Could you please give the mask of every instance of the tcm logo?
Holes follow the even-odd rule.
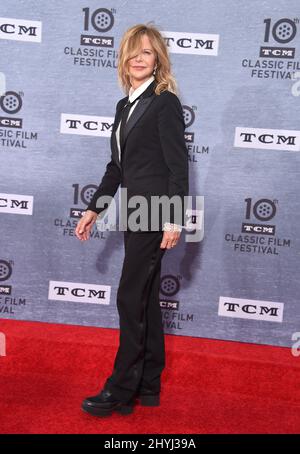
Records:
[[[232,298],[220,297],[219,302],[219,308],[218,315],[221,316],[250,319],[261,320],[281,323],[283,319],[283,311],[284,305],[283,303],[244,299]]]
[[[165,298],[160,300],[160,307],[163,309],[179,311],[179,304],[180,306],[179,300],[169,299],[173,297],[179,292],[180,288],[180,284],[181,276],[169,275],[165,275],[161,278],[160,287],[160,291],[165,297],[169,297],[166,300]]]
[[[1,259],[0,260],[0,295],[12,295],[11,294],[11,289],[12,289],[11,285],[2,284],[2,282],[7,280],[11,277],[13,270],[13,263],[14,262]],[[1,296],[0,297],[1,300]]]
[[[61,123],[60,132],[67,134],[73,134],[93,136],[102,137],[111,137],[111,131],[114,120],[114,118],[110,117],[103,117],[82,115],[61,113]]]
[[[85,303],[102,304],[108,305],[110,301],[111,286],[89,284],[83,283],[78,283],[59,281],[49,281],[49,289],[48,300],[55,300],[75,302]]]
[[[297,23],[299,23],[298,17],[293,20],[286,18],[282,18],[273,23],[271,17],[264,20],[265,29],[264,30],[264,43],[268,44],[270,45],[265,45],[260,48],[260,57],[267,58],[282,58],[289,59],[295,57],[295,47],[285,47],[290,44],[294,41],[297,34]]]
[[[93,33],[106,33],[111,30],[114,24],[114,17],[113,12],[105,8],[99,8],[93,11],[88,8],[83,8],[84,20],[84,30],[86,33],[81,35],[81,40],[80,44],[86,46],[91,46],[107,48],[112,48],[114,45],[114,37],[105,35],[103,36],[96,35]]]
[[[185,142],[189,144],[193,144],[195,139],[195,135],[194,131],[186,131],[186,129],[190,127],[194,124],[196,116],[194,111],[198,108],[195,106],[191,107],[187,105],[183,105],[182,107],[184,123],[185,123],[185,130],[184,134]]]
[[[0,193],[0,213],[10,213],[17,214],[32,215],[33,209],[33,196],[26,195],[10,194]]]
[[[264,198],[256,201],[252,200],[252,198],[245,199],[246,205],[246,210],[245,217],[248,222],[242,223],[241,233],[251,233],[259,235],[266,235],[270,236],[275,235],[276,228],[275,224],[262,224],[262,222],[266,222],[270,221],[275,217],[277,209],[276,205],[278,201]],[[258,223],[252,223],[249,221],[252,216],[254,220],[261,221]],[[269,240],[269,244],[270,244],[272,240]]]
[[[181,32],[163,31],[162,34],[164,37],[169,50],[172,53],[174,53],[204,55],[217,56],[218,54],[219,40],[219,35],[215,34],[189,33],[191,32]]]
[[[264,128],[252,128],[236,127],[235,131],[234,146],[242,148],[270,149],[275,150],[296,151],[300,151],[300,131],[292,130],[262,129]]]
[[[41,42],[42,24],[40,21],[35,21],[19,19],[9,18],[0,18],[0,39],[5,39],[21,41],[37,42]]]
[[[73,198],[72,202],[73,206],[70,210],[70,218],[81,218],[86,210],[86,206],[89,204],[97,188],[96,184],[89,184],[82,187],[77,183],[72,184],[73,192]],[[84,205],[84,208],[79,207],[78,205]]]
[[[4,112],[9,115],[13,115],[19,113],[22,107],[22,98],[20,94],[14,91],[7,91],[2,96],[0,92],[0,109]],[[19,129],[23,128],[23,119],[21,118],[5,116],[0,116],[0,127]],[[22,131],[15,131],[16,138],[21,138],[23,133]],[[7,136],[10,137],[12,136],[12,133],[7,132]]]

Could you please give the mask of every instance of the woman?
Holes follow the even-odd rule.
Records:
[[[176,83],[170,72],[170,62],[167,48],[161,33],[152,25],[139,24],[127,30],[122,39],[119,52],[118,79],[128,96],[118,101],[111,139],[111,160],[107,165],[103,178],[76,230],[76,236],[83,241],[87,240],[97,217],[108,205],[100,206],[99,201],[102,196],[114,196],[119,186],[127,190],[128,201],[133,196],[144,196],[148,203],[153,196],[176,196],[182,203],[188,194],[188,154],[184,138],[185,127],[181,103],[176,94]],[[161,387],[161,374],[165,366],[165,355],[164,336],[159,299],[161,261],[165,251],[178,243],[182,226],[185,222],[185,204],[178,209],[174,208],[168,215],[154,215],[152,211],[143,214],[142,218],[148,218],[137,231],[130,224],[124,232],[125,256],[117,296],[117,305],[120,321],[120,342],[112,373],[99,394],[84,399],[82,409],[96,416],[106,416],[115,411],[125,414],[132,413],[136,396],[142,405],[158,406]],[[153,227],[153,219],[159,223]]]

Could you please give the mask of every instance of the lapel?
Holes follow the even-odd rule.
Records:
[[[155,79],[147,88],[142,94],[138,102],[130,116],[127,122],[125,127],[124,134],[125,139],[124,146],[130,132],[136,123],[141,117],[150,105],[153,100],[155,96],[154,90],[156,85]],[[111,147],[112,155],[115,161],[121,170],[121,164],[119,159],[119,155],[116,137],[116,131],[118,127],[122,115],[122,111],[124,107],[128,100],[129,96],[127,96],[120,105],[120,106],[116,113],[114,124],[112,129],[111,138]]]

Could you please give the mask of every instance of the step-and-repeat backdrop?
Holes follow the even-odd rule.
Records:
[[[275,345],[290,346],[293,333],[300,331],[299,241],[300,207],[300,15],[299,0],[254,0],[250,1],[224,0],[101,1],[97,0],[1,0],[0,19],[0,318],[118,328],[116,296],[124,254],[123,232],[94,229],[90,241],[80,243],[75,236],[76,225],[101,179],[110,156],[110,137],[117,101],[125,95],[118,84],[116,71],[119,45],[123,33],[134,24],[152,22],[160,29],[166,40],[184,111],[186,143],[190,160],[190,195],[202,197],[202,205],[191,207],[191,222],[199,226],[199,241],[188,241],[191,231],[183,231],[179,245],[165,254],[162,268],[160,297],[165,333]]]

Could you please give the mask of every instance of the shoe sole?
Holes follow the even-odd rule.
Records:
[[[142,406],[155,407],[160,405],[160,396],[158,395],[139,395],[140,403]]]
[[[94,416],[101,416],[99,417],[111,416],[114,411],[115,411],[123,415],[128,415],[132,413],[133,411],[133,406],[126,405],[122,404],[115,407],[111,409],[105,409],[97,407],[85,405],[86,404],[82,404],[82,410]]]

